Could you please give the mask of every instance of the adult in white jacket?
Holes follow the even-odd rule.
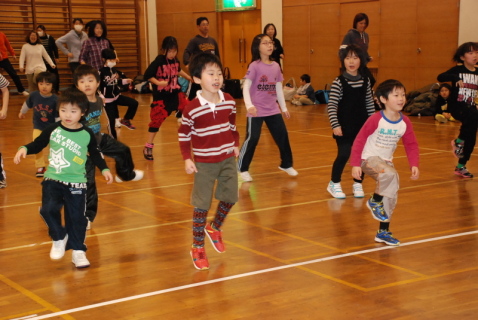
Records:
[[[32,30],[27,36],[25,41],[28,42],[23,45],[21,51],[19,64],[20,72],[25,72],[28,82],[29,88],[29,92],[34,92],[32,91],[38,90],[35,77],[41,72],[46,71],[46,66],[42,59],[45,59],[52,68],[56,68],[56,66],[42,45],[36,30]]]

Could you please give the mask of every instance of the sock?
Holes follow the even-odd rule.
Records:
[[[378,194],[374,193],[373,196],[373,201],[376,202],[382,202],[383,198],[384,197]]]
[[[463,164],[458,163],[456,167],[459,169],[463,168],[465,165]]]
[[[208,210],[198,209],[200,208],[194,208],[193,217],[193,247],[199,248],[204,247],[205,232],[204,229],[206,225],[206,220],[208,212]]]
[[[380,222],[379,230],[382,231],[382,230],[385,231],[389,231],[389,228],[390,222]]]
[[[234,204],[235,203],[229,203],[222,201],[220,201],[217,208],[217,212],[215,216],[214,220],[211,224],[211,226],[217,230],[221,230],[220,229],[227,215],[231,209]]]

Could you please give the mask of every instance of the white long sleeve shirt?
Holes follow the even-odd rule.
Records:
[[[33,45],[27,43],[22,46],[19,63],[19,68],[25,68],[25,74],[33,74],[37,69],[42,71],[46,71],[46,67],[42,59],[43,57],[53,68],[55,65],[46,51],[43,45],[39,44]]]

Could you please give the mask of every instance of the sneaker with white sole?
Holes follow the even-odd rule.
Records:
[[[120,128],[122,125],[120,121],[121,121],[121,118],[116,118],[115,121],[115,126],[116,128]]]
[[[79,250],[73,250],[72,257],[72,262],[75,264],[76,268],[85,268],[90,266],[90,263],[86,257],[86,255],[85,251]]]
[[[284,171],[290,175],[291,176],[297,176],[298,174],[298,172],[292,167],[287,168],[283,168],[279,166],[278,168],[283,171]]]
[[[67,234],[66,234],[64,239],[56,241],[53,241],[52,246],[50,253],[50,257],[52,260],[56,260],[60,259],[64,256],[66,244],[67,244],[68,236]]]
[[[90,230],[91,228],[91,222],[87,217],[87,225],[86,230]]]
[[[327,190],[334,198],[339,199],[345,199],[346,197],[346,196],[342,189],[340,182],[338,183],[333,183],[331,180],[328,185]]]
[[[134,171],[135,173],[135,177],[130,181],[137,181],[141,180],[144,176],[144,171],[135,169]],[[115,177],[115,181],[118,183],[122,183],[123,181],[120,177],[116,175]]]
[[[29,92],[25,90],[24,91],[19,94],[21,94],[26,97],[30,96],[29,95]]]
[[[248,171],[243,171],[245,172],[240,172],[241,179],[245,182],[250,182],[254,180],[252,178]]]
[[[362,183],[354,182],[353,187],[353,193],[355,198],[363,198],[365,194],[363,188]]]

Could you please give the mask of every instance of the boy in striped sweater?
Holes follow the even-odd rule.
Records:
[[[178,130],[180,148],[185,164],[185,171],[189,174],[195,173],[194,183],[191,198],[191,203],[194,207],[193,220],[193,244],[190,252],[195,269],[204,270],[210,268],[204,247],[204,241],[206,234],[217,252],[221,253],[226,251],[222,239],[221,227],[227,215],[238,198],[238,185],[235,159],[239,154],[239,135],[236,129],[236,109],[234,99],[228,93],[223,93],[220,89],[223,83],[222,66],[218,57],[208,53],[201,53],[194,56],[189,65],[190,73],[195,83],[199,84],[202,90],[197,91],[197,96],[184,108],[181,125]],[[219,202],[214,220],[207,225],[207,215],[211,204],[215,182],[217,180],[217,187],[215,193],[215,197]]]

